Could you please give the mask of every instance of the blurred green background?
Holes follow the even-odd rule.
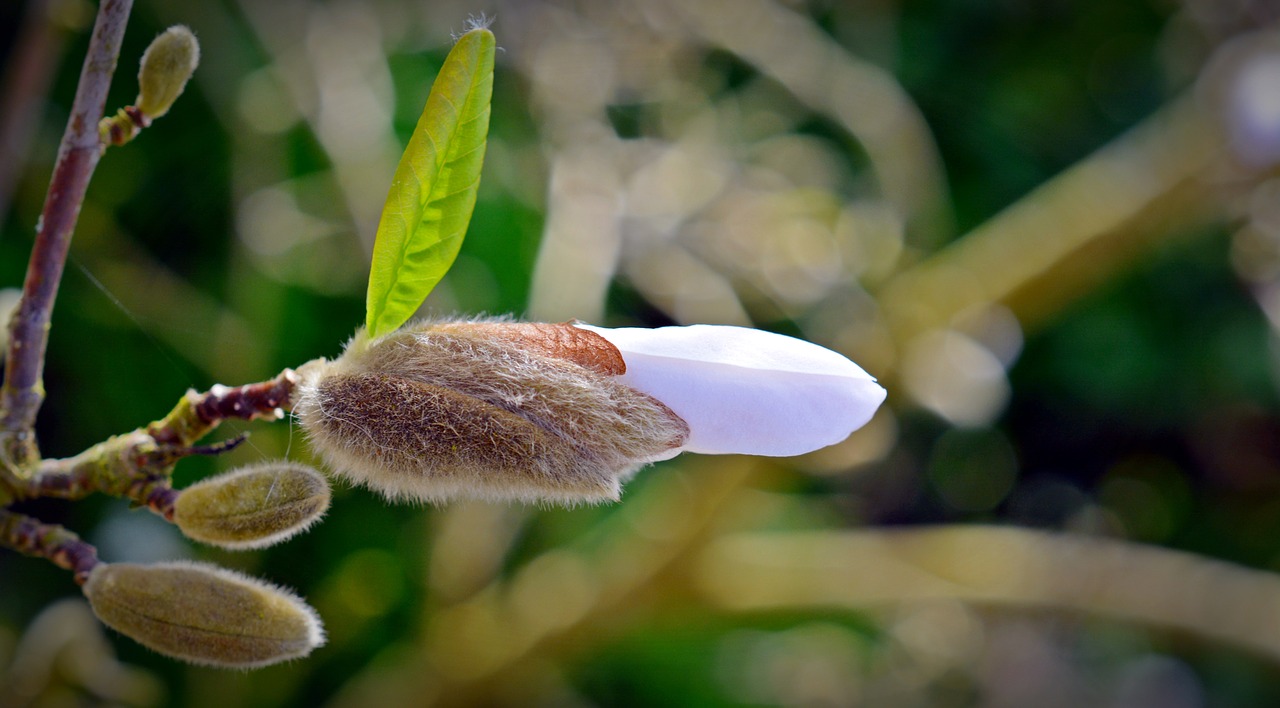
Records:
[[[107,111],[133,102],[135,64],[149,40],[171,23],[189,24],[202,43],[202,66],[172,112],[100,164],[83,209],[54,317],[39,432],[44,454],[63,457],[164,415],[185,389],[258,382],[317,356],[335,356],[362,319],[368,251],[392,172],[451,40],[472,13],[494,15],[499,52],[488,155],[475,216],[457,264],[424,308],[435,315],[493,313],[614,325],[725,322],[798,335],[849,354],[890,389],[887,408],[846,443],[796,460],[685,456],[642,472],[616,505],[564,510],[466,503],[438,509],[387,505],[363,489],[340,488],[328,517],[309,533],[270,550],[234,554],[196,546],[154,516],[112,499],[28,504],[23,511],[81,532],[108,561],[204,558],[299,590],[323,615],[331,641],[304,661],[244,674],[183,666],[100,629],[78,604],[72,578],[46,562],[0,552],[0,691],[12,705],[315,705],[1254,706],[1280,703],[1280,358],[1280,38],[1275,4],[1246,0],[916,1],[875,0],[401,1],[136,1]],[[0,4],[0,289],[19,287],[95,10],[82,0]],[[265,457],[312,458],[299,430],[283,423],[223,426],[219,437],[250,429],[250,443],[218,459],[183,461],[177,485]]]

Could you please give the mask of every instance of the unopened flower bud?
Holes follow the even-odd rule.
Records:
[[[91,572],[83,590],[98,618],[110,627],[156,651],[191,663],[232,668],[253,668],[305,656],[325,642],[322,627],[314,611],[295,595],[277,587],[212,565],[181,562],[150,565],[127,564],[100,564]]]
[[[184,89],[186,84],[199,63],[199,46],[195,37],[187,27],[179,25],[169,28],[153,40],[142,57],[139,75],[139,94],[135,106],[148,121],[165,115]]]
[[[298,371],[302,379],[294,411],[320,451],[339,473],[393,496],[438,501],[457,496],[575,501],[617,498],[620,483],[642,465],[687,451],[782,456],[800,454],[842,441],[870,419],[887,394],[865,371],[838,353],[798,339],[745,328],[705,325],[651,329],[606,329],[577,324],[486,322],[420,323],[371,342],[359,335],[336,362],[316,361]]]
[[[195,540],[230,549],[242,549],[266,547],[287,539],[311,526],[329,508],[330,492],[327,480],[319,473],[307,466],[285,461],[278,461],[238,469],[215,476],[184,489],[178,497],[174,510],[174,521],[186,536]]]
[[[617,499],[621,481],[650,461],[669,457],[684,444],[689,431],[684,421],[659,401],[616,380],[625,367],[617,350],[597,334],[573,326],[495,322],[427,323],[416,324],[370,342],[357,337],[338,360],[313,362],[299,370],[301,381],[294,411],[316,447],[337,472],[392,497],[439,501],[461,496],[487,498],[572,502]]]

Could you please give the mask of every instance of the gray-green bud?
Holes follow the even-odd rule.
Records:
[[[253,668],[302,657],[324,643],[323,629],[316,613],[298,597],[280,588],[213,565],[185,562],[153,564],[99,564],[90,574],[82,590],[100,621],[155,651],[196,664],[230,668]]]
[[[178,25],[170,28],[153,40],[142,57],[139,75],[139,95],[136,102],[137,109],[149,120],[165,115],[184,89],[186,84],[199,63],[199,46],[195,37],[187,27]]]
[[[191,539],[233,550],[266,547],[285,540],[305,530],[323,515],[331,502],[328,481],[318,472],[304,465],[285,461],[275,461],[237,469],[210,478],[184,489],[178,497],[174,510],[173,520],[183,533]]]

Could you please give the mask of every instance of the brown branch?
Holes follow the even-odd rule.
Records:
[[[99,564],[96,549],[70,531],[58,525],[46,524],[27,516],[0,510],[0,545],[11,548],[28,555],[45,558],[62,568],[73,571],[77,583],[83,584],[93,568]]]
[[[17,485],[12,494],[19,499],[54,498],[74,500],[101,493],[130,500],[168,519],[172,519],[173,505],[179,493],[170,487],[172,469],[180,459],[194,455],[217,455],[234,448],[246,440],[246,434],[200,447],[194,444],[228,418],[248,420],[279,417],[288,406],[298,376],[288,368],[272,380],[232,388],[217,386],[205,393],[188,392],[165,418],[126,434],[113,437],[70,458],[41,460],[29,477]]]
[[[166,518],[170,518],[177,493],[169,485],[173,467],[180,458],[201,453],[202,449],[157,444],[152,437],[140,430],[114,437],[71,458],[43,460],[19,491],[19,497],[28,499],[39,498],[80,499],[97,492],[127,499],[146,507]]]
[[[32,427],[44,397],[42,374],[51,314],[71,238],[88,184],[101,154],[98,126],[133,0],[102,0],[70,116],[44,206],[19,305],[11,321],[4,384],[0,391],[0,456],[10,469],[29,466],[40,458]]]
[[[273,419],[280,417],[291,405],[291,397],[297,382],[297,375],[293,370],[287,369],[271,380],[232,388],[217,385],[202,395],[190,390],[174,409],[163,419],[148,426],[146,432],[160,445],[189,447],[220,424],[224,420],[232,418],[250,420],[262,418]]]

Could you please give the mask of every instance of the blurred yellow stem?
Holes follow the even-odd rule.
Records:
[[[779,533],[748,533],[722,537],[709,546],[700,564],[700,589],[711,606],[734,612],[784,611],[883,610],[909,603],[950,600],[1000,608],[1075,612],[1185,632],[1204,640],[1232,644],[1280,663],[1280,636],[1275,631],[1274,617],[1280,616],[1280,576],[1186,553],[1115,540],[1004,527],[944,526],[918,529]]]
[[[951,326],[956,315],[998,302],[1010,308],[1026,327],[1061,310],[1068,302],[1096,287],[1158,238],[1205,217],[1219,202],[1207,178],[1214,167],[1225,160],[1225,142],[1221,132],[1193,97],[1184,97],[1034,191],[947,247],[890,280],[880,293],[880,302],[895,340],[901,344],[926,331]]]
[[[866,152],[882,192],[906,220],[915,245],[925,247],[950,234],[952,226],[942,165],[933,137],[918,107],[892,74],[847,52],[814,24],[812,20],[773,0],[699,0],[695,2],[668,0],[662,3],[688,23],[688,28],[707,41],[741,57],[787,89],[801,101],[847,130]]]

